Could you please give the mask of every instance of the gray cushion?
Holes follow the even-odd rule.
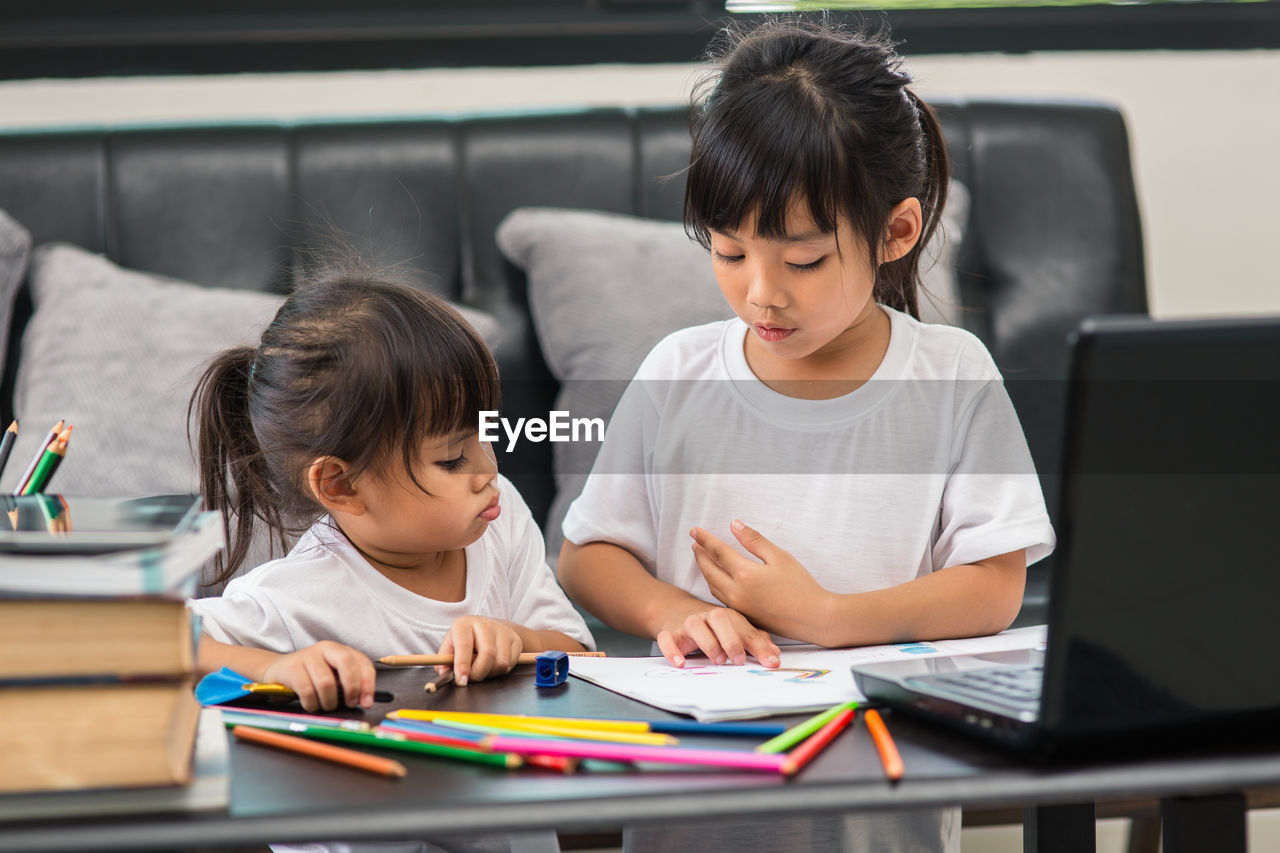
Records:
[[[4,211],[0,209],[0,341],[6,340],[10,324],[14,298],[27,272],[32,239],[29,231]],[[0,345],[0,373],[4,366],[4,348]]]
[[[198,491],[197,469],[188,439],[186,415],[189,396],[206,361],[218,350],[242,343],[255,344],[284,299],[281,295],[200,286],[121,268],[105,258],[67,244],[39,246],[32,255],[30,282],[34,311],[24,336],[14,404],[22,429],[3,477],[3,489],[11,492],[51,425],[63,418],[74,427],[65,457],[50,489],[80,495],[141,495]],[[459,307],[460,312],[489,341],[497,333],[497,321],[488,314]],[[250,558],[267,556],[255,548]]]
[[[497,244],[510,261],[526,272],[531,310],[542,351],[551,370],[562,385],[554,405],[572,416],[608,419],[625,386],[649,350],[664,336],[677,329],[733,316],[717,286],[707,251],[687,237],[682,224],[593,211],[530,207],[513,210],[497,228]],[[953,261],[969,206],[966,188],[953,181],[943,223],[944,237],[927,246],[922,264],[925,291],[919,303],[923,320],[947,323],[958,304]],[[597,443],[579,441],[553,444],[557,492],[546,523],[547,555],[554,561],[562,542],[561,523],[569,504],[580,491],[599,447]]]

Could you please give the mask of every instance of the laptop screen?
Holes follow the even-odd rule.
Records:
[[[1274,653],[1280,571],[1280,319],[1166,321],[1102,318],[1085,323],[1075,341],[1074,376],[1069,386],[1058,557],[1050,599],[1050,657],[1045,674],[1042,720],[1048,729],[1069,735],[1192,723],[1241,712],[1280,711],[1280,658]]]

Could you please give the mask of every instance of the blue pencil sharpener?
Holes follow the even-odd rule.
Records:
[[[567,679],[569,667],[569,655],[563,651],[550,651],[538,654],[535,663],[535,686],[540,687],[553,687],[564,683]]]

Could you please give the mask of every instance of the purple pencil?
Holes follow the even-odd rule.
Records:
[[[552,755],[620,761],[702,765],[786,773],[788,756],[784,754],[768,754],[745,751],[619,744],[591,741],[570,741],[500,736],[487,737],[483,742],[493,751]]]

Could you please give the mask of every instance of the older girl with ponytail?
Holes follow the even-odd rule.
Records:
[[[948,159],[937,121],[884,36],[788,18],[729,34],[707,85],[695,97],[684,212],[686,228],[708,251],[721,291],[737,317],[672,333],[652,350],[617,407],[590,479],[566,517],[558,574],[570,596],[609,625],[655,640],[656,649],[677,667],[699,652],[715,664],[784,664],[787,642],[841,647],[991,634],[1008,627],[1020,608],[1027,564],[1049,553],[1055,540],[1021,428],[992,358],[977,337],[957,328],[920,322],[917,301],[921,248],[937,228],[947,192]],[[938,850],[958,846],[958,813],[948,811],[796,820],[771,819],[707,827],[627,829],[629,849],[778,850]]]

